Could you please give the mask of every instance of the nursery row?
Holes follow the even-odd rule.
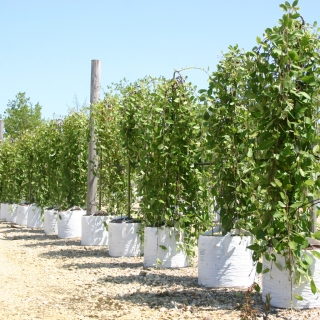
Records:
[[[313,271],[320,258],[316,242],[320,237],[316,221],[316,206],[320,192],[320,138],[318,133],[320,84],[320,43],[319,30],[303,21],[296,0],[291,4],[287,2],[280,7],[285,11],[277,26],[266,29],[262,39],[257,37],[258,45],[246,53],[235,46],[222,56],[215,72],[210,75],[208,88],[198,91],[176,71],[172,79],[146,77],[133,83],[122,82],[111,86],[102,101],[91,106],[91,120],[84,112],[75,112],[60,120],[53,120],[14,140],[8,137],[0,145],[0,202],[5,203],[36,203],[40,208],[52,207],[63,210],[76,206],[85,208],[89,130],[89,123],[93,122],[98,165],[93,170],[98,179],[98,189],[94,202],[104,214],[140,220],[142,231],[149,227],[168,229],[183,235],[183,250],[190,256],[200,236],[215,224],[215,212],[219,212],[221,231],[225,237],[236,229],[244,230],[252,236],[252,244],[248,245],[258,273],[267,274],[275,269],[270,266],[276,265],[281,269],[281,258],[285,258],[283,275],[288,271],[291,285],[308,284],[315,298],[319,293],[320,283]],[[300,293],[290,291],[290,296],[298,301],[303,299]],[[62,213],[57,213],[59,225],[64,219]],[[157,238],[145,232],[144,240]],[[116,223],[108,223],[110,235]],[[133,204],[139,202],[139,208],[134,211]],[[154,257],[160,256],[158,250]]]
[[[60,238],[81,238],[81,246],[108,246],[110,257],[130,257],[144,255],[144,267],[171,268],[189,267],[189,260],[183,248],[183,234],[173,228],[161,228],[145,227],[142,232],[141,222],[129,220],[120,217],[98,216],[91,216],[85,215],[85,211],[79,208],[75,208],[66,211],[44,210],[44,216],[40,215],[42,210],[34,205],[11,205],[2,203],[0,207],[0,220],[31,228],[43,229],[46,235],[56,235]],[[252,236],[229,233],[225,236],[213,236],[217,230],[213,229],[198,237],[198,284],[207,287],[248,287],[259,281],[252,258],[252,251],[247,248],[252,242]],[[320,307],[320,301],[311,293],[310,285],[306,283],[291,288],[292,284],[289,280],[287,272],[283,273],[278,268],[274,268],[271,274],[262,274],[262,296],[264,301],[272,296],[272,306],[284,308],[289,308],[293,306],[297,308],[309,308]],[[314,264],[312,271],[315,275],[316,281],[320,281],[320,263],[309,254]],[[304,301],[292,297],[292,293],[296,295],[303,295]],[[265,267],[273,268],[269,261],[264,260]],[[279,257],[278,267],[286,262]]]

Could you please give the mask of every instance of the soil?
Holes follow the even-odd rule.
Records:
[[[207,320],[240,319],[241,310],[245,303],[245,289],[220,289],[199,287],[197,283],[197,274],[196,257],[192,267],[180,269],[143,269],[143,257],[115,258],[109,257],[107,247],[85,247],[80,245],[80,239],[60,239],[55,236],[46,236],[42,230],[24,228],[4,222],[0,222],[0,319],[31,320],[50,319],[54,320],[97,319],[132,319],[136,320],[149,319],[196,319]],[[320,309],[300,310],[284,310],[272,308],[268,319],[320,319]],[[257,309],[257,319],[263,319],[263,305],[259,293],[253,293],[251,297],[252,305],[251,309]]]

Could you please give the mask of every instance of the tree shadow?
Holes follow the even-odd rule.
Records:
[[[94,269],[98,269],[102,268],[111,269],[117,269],[122,270],[127,272],[128,269],[135,270],[141,270],[143,267],[143,263],[142,259],[138,259],[141,261],[136,261],[136,259],[131,262],[125,261],[127,262],[113,262],[115,261],[109,262],[99,262],[77,263],[73,263],[65,264],[64,263],[63,268],[69,269],[71,267],[75,267],[78,269],[87,269],[85,268]],[[106,282],[106,278],[101,278],[97,280],[100,282]],[[130,281],[135,281],[135,276],[130,276]],[[109,258],[113,260],[114,258],[109,256],[104,257]],[[125,281],[123,278],[123,283],[125,283]],[[119,279],[115,279],[116,282]],[[118,283],[120,283],[120,279]]]
[[[106,246],[100,247],[102,246],[82,246],[79,240],[62,239],[58,239],[58,241],[52,241],[52,244],[60,247],[58,250],[52,250],[52,249],[48,252],[43,253],[38,256],[45,258],[69,258],[73,257],[82,258],[88,258],[92,257],[101,258],[109,258],[113,260],[114,267],[118,267],[126,263],[121,261],[121,257],[118,258],[110,257],[108,247]],[[132,257],[133,261],[139,259],[139,264],[143,263],[141,257]],[[100,268],[102,263],[97,262],[96,268]],[[65,249],[60,246],[72,246],[72,248],[67,248]],[[78,263],[79,267],[85,267],[83,263]],[[43,242],[44,245],[48,244],[48,242]],[[28,244],[25,246],[34,246]],[[108,262],[105,264],[109,266]]]
[[[227,311],[226,313],[241,309],[245,302],[245,293],[246,289],[205,288],[198,285],[196,279],[191,280],[192,284],[182,284],[180,279],[176,279],[180,277],[172,277],[171,282],[165,285],[160,285],[156,290],[154,284],[146,285],[143,292],[139,291],[123,294],[116,297],[117,301],[124,301],[130,304],[143,305],[152,308],[158,309],[163,307],[167,309],[181,309],[181,311],[189,311],[193,308],[200,308],[208,312],[218,310],[218,309]],[[259,313],[262,313],[263,302],[259,293],[253,293],[251,296],[251,301],[253,301],[252,307],[258,310]],[[107,295],[99,299],[100,300],[99,304],[107,306],[111,297]],[[121,283],[121,281],[129,281],[128,276],[126,280],[120,277],[115,277],[114,282],[117,283]],[[176,288],[178,283],[180,287]]]

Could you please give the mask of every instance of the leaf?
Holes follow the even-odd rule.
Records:
[[[320,231],[315,232],[312,236],[312,238],[319,240],[320,240]]]
[[[261,247],[257,244],[252,244],[254,245],[247,246],[247,248],[254,251],[258,251],[260,248]]]
[[[300,0],[296,0],[292,3],[292,7],[298,6],[297,5],[299,1]]]
[[[306,176],[304,175],[306,175],[304,171],[300,168],[299,171],[301,176],[304,177]]]
[[[315,80],[314,76],[304,76],[300,78],[300,80],[306,83],[311,83],[315,81]]]
[[[274,179],[275,182],[277,186],[281,187],[282,185],[282,184],[278,179]]]
[[[304,254],[304,258],[306,262],[308,265],[312,265],[313,264],[313,260],[311,256],[307,254]]]
[[[312,279],[310,283],[312,293],[315,294],[316,294],[318,290],[317,289],[316,285],[313,279]]]
[[[260,284],[255,283],[254,286],[254,288],[256,292],[260,292],[261,290],[260,286],[258,285]]]
[[[312,250],[311,252],[315,258],[320,259],[320,252],[318,251]]]
[[[303,203],[301,202],[297,202],[293,204],[289,207],[292,208],[296,208],[300,207]]]
[[[283,268],[278,262],[274,261],[275,264],[277,268],[281,271],[283,270]]]
[[[289,50],[289,54],[288,52],[290,58],[295,61],[298,61],[299,59],[299,57],[296,51],[292,50],[290,52]]]
[[[159,245],[159,247],[165,251],[166,249],[167,251],[167,247],[163,245]]]
[[[289,242],[289,246],[292,250],[296,250],[298,245],[297,244],[297,243],[290,241]]]
[[[269,272],[271,270],[269,268],[265,268],[262,273],[265,274]]]
[[[286,208],[286,204],[281,201],[278,201],[278,203],[280,206],[281,207]]]
[[[303,183],[305,183],[305,185],[311,186],[315,184],[316,183],[312,180],[307,180]]]
[[[274,145],[275,141],[275,139],[271,138],[268,139],[263,141],[258,145],[258,149],[260,150],[264,150],[268,149],[272,146]]]
[[[163,263],[161,259],[157,258],[157,265],[162,265],[162,263]]]
[[[308,99],[312,99],[311,98],[306,92],[301,92],[303,91],[299,92],[299,95],[301,95]]]
[[[247,155],[250,159],[252,157],[253,153],[252,152],[252,148],[249,148],[248,151]]]
[[[293,294],[293,295],[296,300],[303,301],[303,297],[302,296],[297,294]]]
[[[263,266],[261,262],[258,262],[256,268],[257,273],[260,274],[262,272],[262,268]]]
[[[287,6],[286,8],[285,4],[280,4],[279,7],[282,8],[283,11],[287,11]]]
[[[315,145],[313,148],[313,153],[317,153],[319,150],[319,145]]]

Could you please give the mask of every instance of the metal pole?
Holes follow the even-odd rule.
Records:
[[[97,175],[98,163],[96,153],[96,148],[94,136],[94,123],[92,118],[92,114],[93,104],[100,100],[100,82],[101,64],[100,60],[91,60],[91,78],[90,107],[90,139],[88,149],[88,169],[87,192],[87,197],[86,201],[87,205],[87,214],[91,215],[95,213],[96,211],[97,184],[98,180]]]

